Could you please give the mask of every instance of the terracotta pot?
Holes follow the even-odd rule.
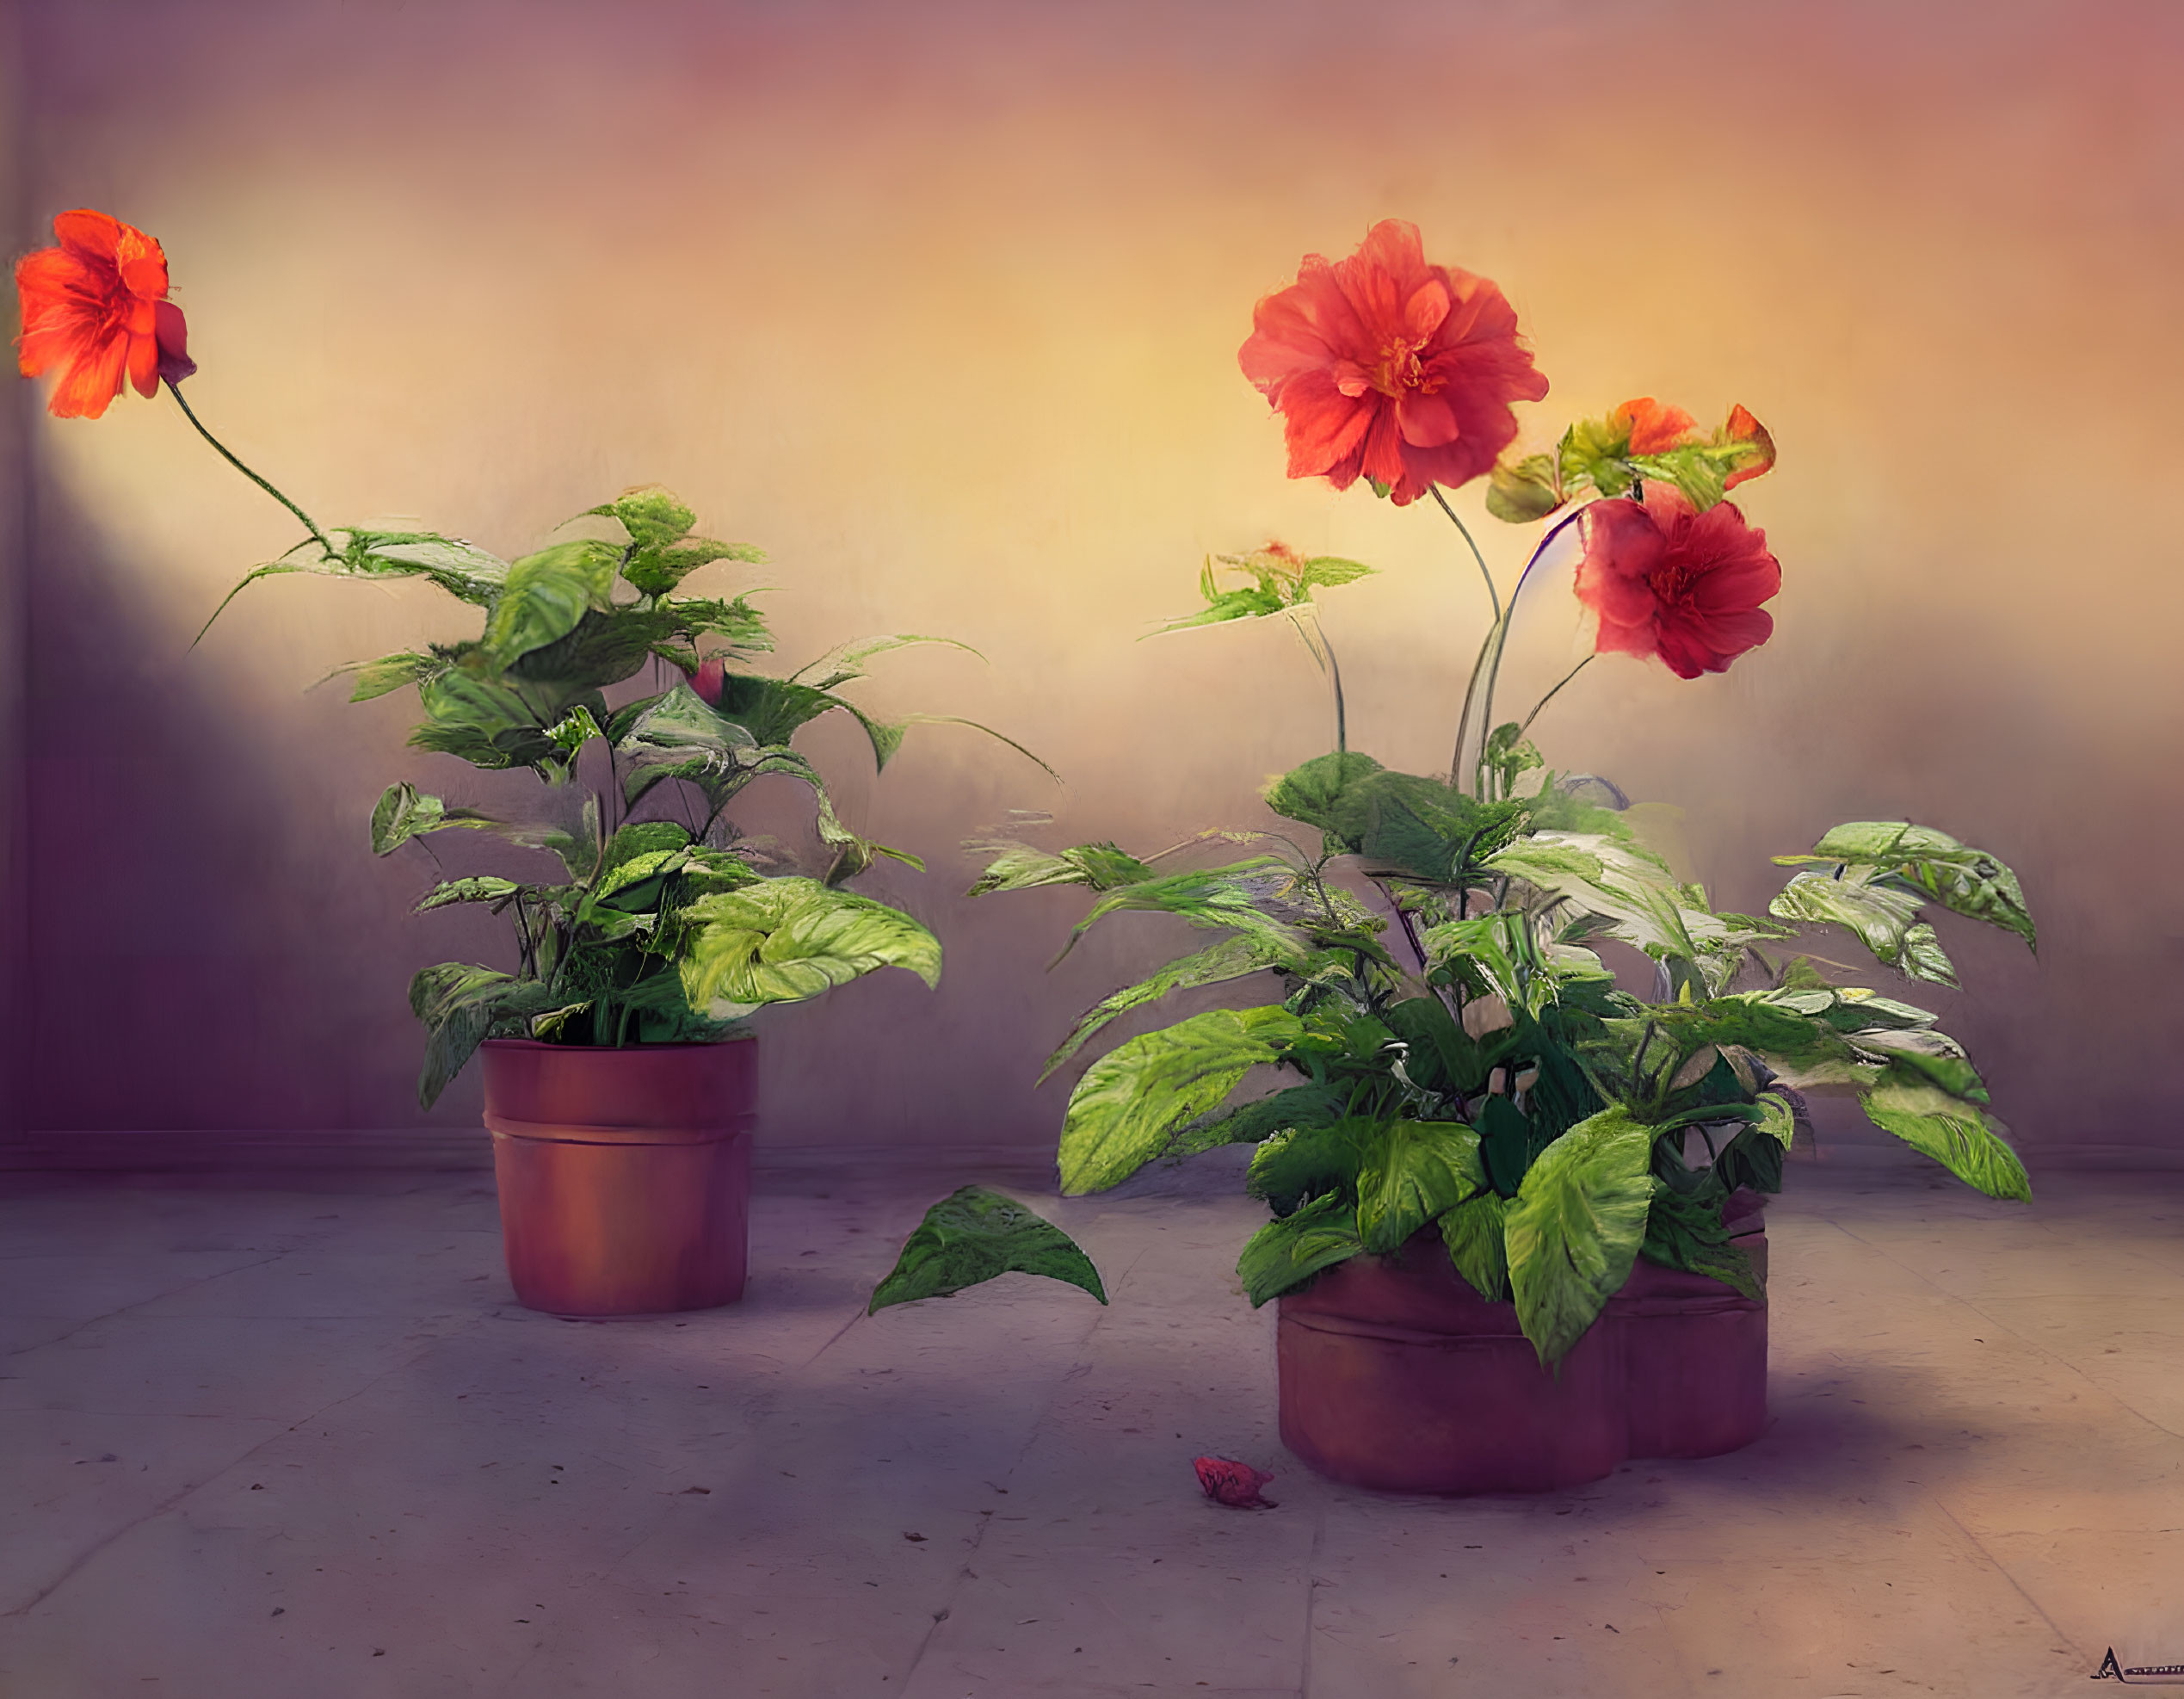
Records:
[[[1756,1438],[1765,1424],[1766,1308],[1717,1282],[1641,1262],[1605,1313],[1551,1372],[1519,1331],[1514,1304],[1484,1301],[1454,1270],[1435,1231],[1427,1229],[1391,1257],[1358,1257],[1279,1301],[1278,1356],[1280,1425],[1283,1443],[1317,1471],[1350,1484],[1384,1490],[1453,1494],[1552,1491],[1602,1478],[1628,1457],[1696,1457],[1734,1449]],[[1765,1269],[1757,1195],[1739,1193],[1724,1211],[1737,1240]]]
[[[583,1317],[656,1313],[719,1307],[739,1299],[745,1282],[752,1110],[756,1084],[756,1041],[608,1048],[500,1040],[482,1046],[486,1125],[491,1132],[508,1269],[520,1304],[551,1313]]]
[[[1457,1494],[1547,1491],[1605,1476],[1628,1455],[1621,1395],[1624,1375],[1622,1331],[1595,1325],[1560,1362],[1558,1375],[1543,1369],[1518,1326],[1514,1304],[1484,1301],[1455,1271],[1436,1232],[1426,1231],[1391,1257],[1358,1257],[1328,1271],[1305,1290],[1280,1298],[1278,1337],[1280,1432],[1285,1444],[1317,1471],[1349,1484],[1385,1490]]]
[[[1607,1316],[1625,1333],[1630,1456],[1699,1458],[1733,1451],[1755,1440],[1766,1425],[1768,1307],[1707,1277],[1641,1261],[1623,1288],[1610,1301]],[[1767,1269],[1762,1197],[1741,1190],[1728,1201],[1723,1212],[1735,1245],[1747,1252],[1763,1281]]]

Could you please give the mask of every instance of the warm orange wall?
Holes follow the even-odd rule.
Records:
[[[1042,1048],[1164,933],[1152,922],[1043,977],[1077,905],[1064,897],[962,905],[953,841],[1011,808],[1052,807],[1070,833],[1153,848],[1197,825],[1256,824],[1258,782],[1325,745],[1325,709],[1302,652],[1274,627],[1135,641],[1190,602],[1200,555],[1280,536],[1385,569],[1327,605],[1354,682],[1355,741],[1399,767],[1440,766],[1483,607],[1439,516],[1283,479],[1279,429],[1234,366],[1254,299],[1390,214],[1420,224],[1431,256],[1495,276],[1519,308],[1555,392],[1533,415],[1542,443],[1570,413],[1652,392],[1712,419],[1742,400],[1772,427],[1784,458],[1745,504],[1786,565],[1774,645],[1696,684],[1620,659],[1599,664],[1539,725],[1550,757],[1686,807],[1694,868],[1733,904],[1764,901],[1765,861],[1841,818],[1916,814],[2014,861],[2048,936],[2040,963],[1966,939],[1980,994],[1953,1010],[2026,1145],[2180,1140],[2156,1059],[2176,1037],[2179,689],[2168,656],[2184,600],[2162,510],[2179,391],[2179,13],[2164,4],[1428,3],[1030,6],[46,3],[32,9],[33,217],[94,204],[160,235],[191,322],[198,409],[329,522],[410,516],[509,553],[627,483],[669,483],[719,533],[765,544],[785,657],[865,630],[948,632],[992,658],[914,653],[884,667],[869,700],[988,720],[1046,755],[1069,790],[966,733],[922,732],[876,788],[848,740],[822,738],[853,819],[931,857],[934,874],[880,881],[941,926],[953,952],[942,992],[872,982],[775,1021],[769,1106],[780,1138],[1046,1138],[1059,1101],[1027,1088]],[[468,775],[403,753],[400,700],[357,708],[299,688],[340,662],[461,629],[429,594],[290,579],[254,590],[193,655],[188,637],[238,571],[291,541],[283,516],[211,460],[169,406],[126,402],[98,424],[47,423],[40,539],[41,873],[45,1124],[404,1123],[416,1040],[398,992],[415,964],[488,945],[444,917],[400,917],[427,871],[364,852],[361,813],[394,776],[483,796]],[[1515,695],[1576,650],[1565,584],[1548,584]],[[112,1023],[170,1033],[157,1074],[90,1077]],[[121,787],[162,800],[172,849],[127,850]],[[1484,518],[1474,490],[1457,498],[1510,577],[1526,539]],[[95,746],[59,747],[76,713],[105,728]]]

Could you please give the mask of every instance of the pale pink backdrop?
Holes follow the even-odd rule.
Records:
[[[30,2],[22,7],[5,226],[20,250],[67,207],[102,207],[160,237],[191,324],[200,412],[328,522],[410,519],[520,553],[571,512],[643,480],[681,490],[711,529],[772,550],[763,582],[791,664],[832,638],[902,628],[953,634],[990,658],[925,651],[883,663],[867,700],[987,720],[1046,756],[1069,788],[966,732],[923,729],[878,784],[854,735],[816,735],[852,819],[932,863],[875,882],[940,930],[949,955],[939,993],[890,974],[768,1022],[766,1136],[780,1144],[1048,1141],[1061,1097],[1031,1080],[1075,1011],[1174,940],[1148,917],[1046,972],[1080,905],[1064,893],[966,904],[956,840],[1013,809],[1052,808],[1066,834],[1154,849],[1200,825],[1262,824],[1258,783],[1326,746],[1326,707],[1295,640],[1274,626],[1138,640],[1191,602],[1200,557],[1278,537],[1385,569],[1326,604],[1352,679],[1354,741],[1398,767],[1439,768],[1484,606],[1474,575],[1439,516],[1284,479],[1279,429],[1234,366],[1254,300],[1387,215],[1419,223],[1431,255],[1502,282],[1555,386],[1531,431],[1646,393],[1714,418],[1741,400],[1773,429],[1782,465],[1743,495],[1786,566],[1776,643],[1694,684],[1624,659],[1600,663],[1538,725],[1549,757],[1681,809],[1690,867],[1730,905],[1761,905],[1776,876],[1764,862],[1842,818],[1912,815],[1995,850],[2022,871],[2044,952],[1946,928],[1976,994],[1942,999],[2034,1164],[2183,1147],[2168,1072],[2180,1024],[2178,559],[2171,533],[2184,133],[2173,91],[2184,15],[2162,4],[1501,3],[1011,5]],[[431,593],[287,578],[253,590],[194,652],[188,639],[229,583],[293,540],[285,516],[215,461],[169,405],[126,399],[100,423],[50,421],[20,387],[29,547],[0,522],[28,717],[9,722],[29,853],[11,869],[16,1120],[23,1129],[387,1128],[475,1121],[474,1078],[420,1115],[404,982],[421,962],[503,949],[473,918],[406,915],[429,865],[367,854],[364,816],[393,778],[515,806],[530,788],[404,751],[405,698],[355,707],[309,683],[340,663],[462,630]],[[1513,700],[1581,652],[1565,580],[1549,580],[1519,639]],[[1476,489],[1458,497],[1508,580],[1527,538],[1482,517]]]

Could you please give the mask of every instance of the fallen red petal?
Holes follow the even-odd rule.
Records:
[[[1275,1477],[1239,1461],[1202,1455],[1193,1461],[1200,1484],[1206,1495],[1225,1505],[1236,1508],[1275,1508],[1274,1503],[1262,1497],[1260,1490]]]

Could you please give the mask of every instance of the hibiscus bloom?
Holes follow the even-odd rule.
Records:
[[[28,377],[53,370],[59,377],[48,405],[55,416],[99,417],[127,380],[146,398],[156,394],[160,380],[179,381],[197,369],[186,353],[186,327],[181,309],[165,299],[169,287],[166,259],[157,241],[102,213],[81,209],[61,213],[53,223],[59,246],[26,255],[15,265],[22,329],[18,339],[20,370]]]
[[[1245,374],[1284,415],[1291,478],[1324,475],[1340,490],[1361,476],[1388,487],[1395,503],[1405,505],[1437,485],[1453,488],[1488,472],[1518,432],[1511,403],[1543,398],[1549,386],[1517,337],[1515,314],[1496,284],[1464,270],[1427,264],[1417,228],[1404,221],[1375,224],[1354,256],[1332,264],[1317,254],[1305,256],[1296,283],[1260,300],[1239,359]]]
[[[1644,502],[1617,498],[1597,501],[1585,510],[1579,522],[1585,552],[1576,569],[1575,592],[1601,618],[1595,652],[1658,657],[1681,678],[1725,670],[1735,658],[1768,640],[1773,619],[1760,605],[1780,591],[1780,565],[1766,548],[1764,531],[1749,526],[1737,506],[1724,500],[1701,513],[1672,485],[1650,481],[1643,485]]]

